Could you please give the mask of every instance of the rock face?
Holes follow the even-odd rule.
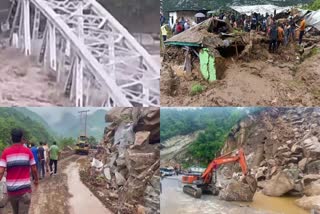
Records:
[[[89,170],[95,177],[99,178],[103,177],[103,183],[98,185],[106,192],[106,200],[110,208],[116,213],[143,213],[147,214],[160,213],[160,173],[159,169],[160,165],[160,108],[113,108],[106,116],[106,122],[112,123],[105,129],[104,141],[97,153],[92,156],[103,163],[103,169],[99,170],[93,167]],[[99,183],[94,180],[94,184]]]
[[[239,181],[233,180],[226,186],[226,188],[219,192],[219,199],[229,201],[252,201],[254,194],[254,192],[252,192],[249,186],[249,185],[243,183]]]
[[[222,150],[222,153],[226,153],[240,147],[244,149],[247,159],[248,167],[257,180],[259,189],[265,194],[271,196],[280,196],[285,195],[304,196],[297,204],[307,209],[315,206],[316,197],[320,195],[318,190],[320,179],[319,175],[320,171],[320,108],[267,108],[265,110],[252,114],[238,122],[232,129]]]

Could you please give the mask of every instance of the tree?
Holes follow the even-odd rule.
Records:
[[[68,146],[72,146],[76,144],[76,139],[75,139],[71,137],[67,138],[64,138],[60,139],[58,143],[59,145],[59,147],[63,148]]]
[[[92,145],[98,144],[98,143],[95,137],[91,136],[88,138],[88,143]]]

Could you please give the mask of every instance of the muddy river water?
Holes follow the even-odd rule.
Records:
[[[182,192],[181,177],[172,176],[172,177],[162,179],[161,183],[162,187],[162,192],[160,197],[161,201],[160,205],[161,207],[161,213],[171,214],[178,213],[176,214],[188,213],[229,214],[305,214],[310,213],[295,205],[294,202],[297,198],[291,197],[269,197],[257,192],[254,197],[253,202],[230,202],[219,200],[218,197],[210,195],[203,195],[201,200],[190,197]]]

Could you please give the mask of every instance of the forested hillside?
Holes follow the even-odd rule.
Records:
[[[31,119],[31,118],[18,111],[14,108],[0,108],[0,152],[7,146],[11,143],[11,139],[10,135],[11,129],[16,128],[21,128],[24,130],[26,139],[27,139],[31,142],[39,143],[41,141],[45,141],[50,142],[54,141],[54,137],[50,135],[47,129],[41,123]]]
[[[171,108],[161,109],[161,119],[160,128],[161,132],[160,134],[162,143],[167,139],[174,136],[188,134],[198,130],[205,130],[205,132],[199,134],[196,140],[189,146],[188,151],[191,157],[199,161],[204,167],[210,161],[221,148],[226,139],[228,134],[233,126],[241,119],[249,114],[263,110],[263,108],[237,108],[232,107],[228,108],[198,108],[194,109],[186,108]]]

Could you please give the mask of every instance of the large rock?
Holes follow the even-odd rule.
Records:
[[[107,180],[110,181],[111,179],[111,174],[110,169],[111,168],[107,167],[104,169],[104,174]]]
[[[152,107],[154,108],[142,108],[141,112],[139,116],[139,119],[134,129],[135,132],[142,131],[150,131],[150,138],[149,136],[150,143],[159,143],[160,141],[160,108]]]
[[[140,131],[136,133],[135,136],[135,140],[134,144],[137,145],[141,146],[142,145],[148,143],[149,143],[150,131]]]
[[[126,165],[131,175],[138,175],[141,173],[150,166],[159,158],[159,154],[157,151],[153,150],[151,150],[151,152],[136,150],[138,149],[128,149],[125,155]],[[148,145],[151,146],[153,145]]]
[[[306,139],[301,143],[303,150],[304,156],[308,157],[312,157],[317,158],[320,156],[320,143],[317,137],[313,136],[310,138]]]
[[[280,172],[271,178],[271,180],[267,181],[265,185],[264,184],[264,188],[262,191],[263,194],[270,196],[281,196],[288,192],[294,188],[294,183],[293,179],[289,177],[286,173],[281,171],[282,172]]]
[[[232,180],[227,186],[226,188],[219,192],[219,199],[229,201],[252,201],[254,194],[254,192],[252,192],[248,184],[245,184],[239,181]]]
[[[320,180],[316,180],[305,186],[304,190],[304,194],[307,196],[313,196],[320,195]]]
[[[123,178],[122,174],[116,171],[115,174],[116,182],[118,186],[123,186],[124,185],[126,181],[124,177]]]
[[[303,208],[307,210],[311,210],[312,209],[316,210],[320,210],[320,196],[314,196],[306,197],[308,196],[303,196],[303,197],[295,201],[295,202],[298,206]]]
[[[316,161],[311,162],[306,165],[306,172],[309,174],[320,174],[320,160],[316,160]]]
[[[133,108],[128,108],[130,107],[124,108],[119,107],[117,108],[113,108],[109,111],[107,113],[105,117],[105,121],[108,122],[116,122],[120,120],[130,120],[132,117],[132,112]]]

